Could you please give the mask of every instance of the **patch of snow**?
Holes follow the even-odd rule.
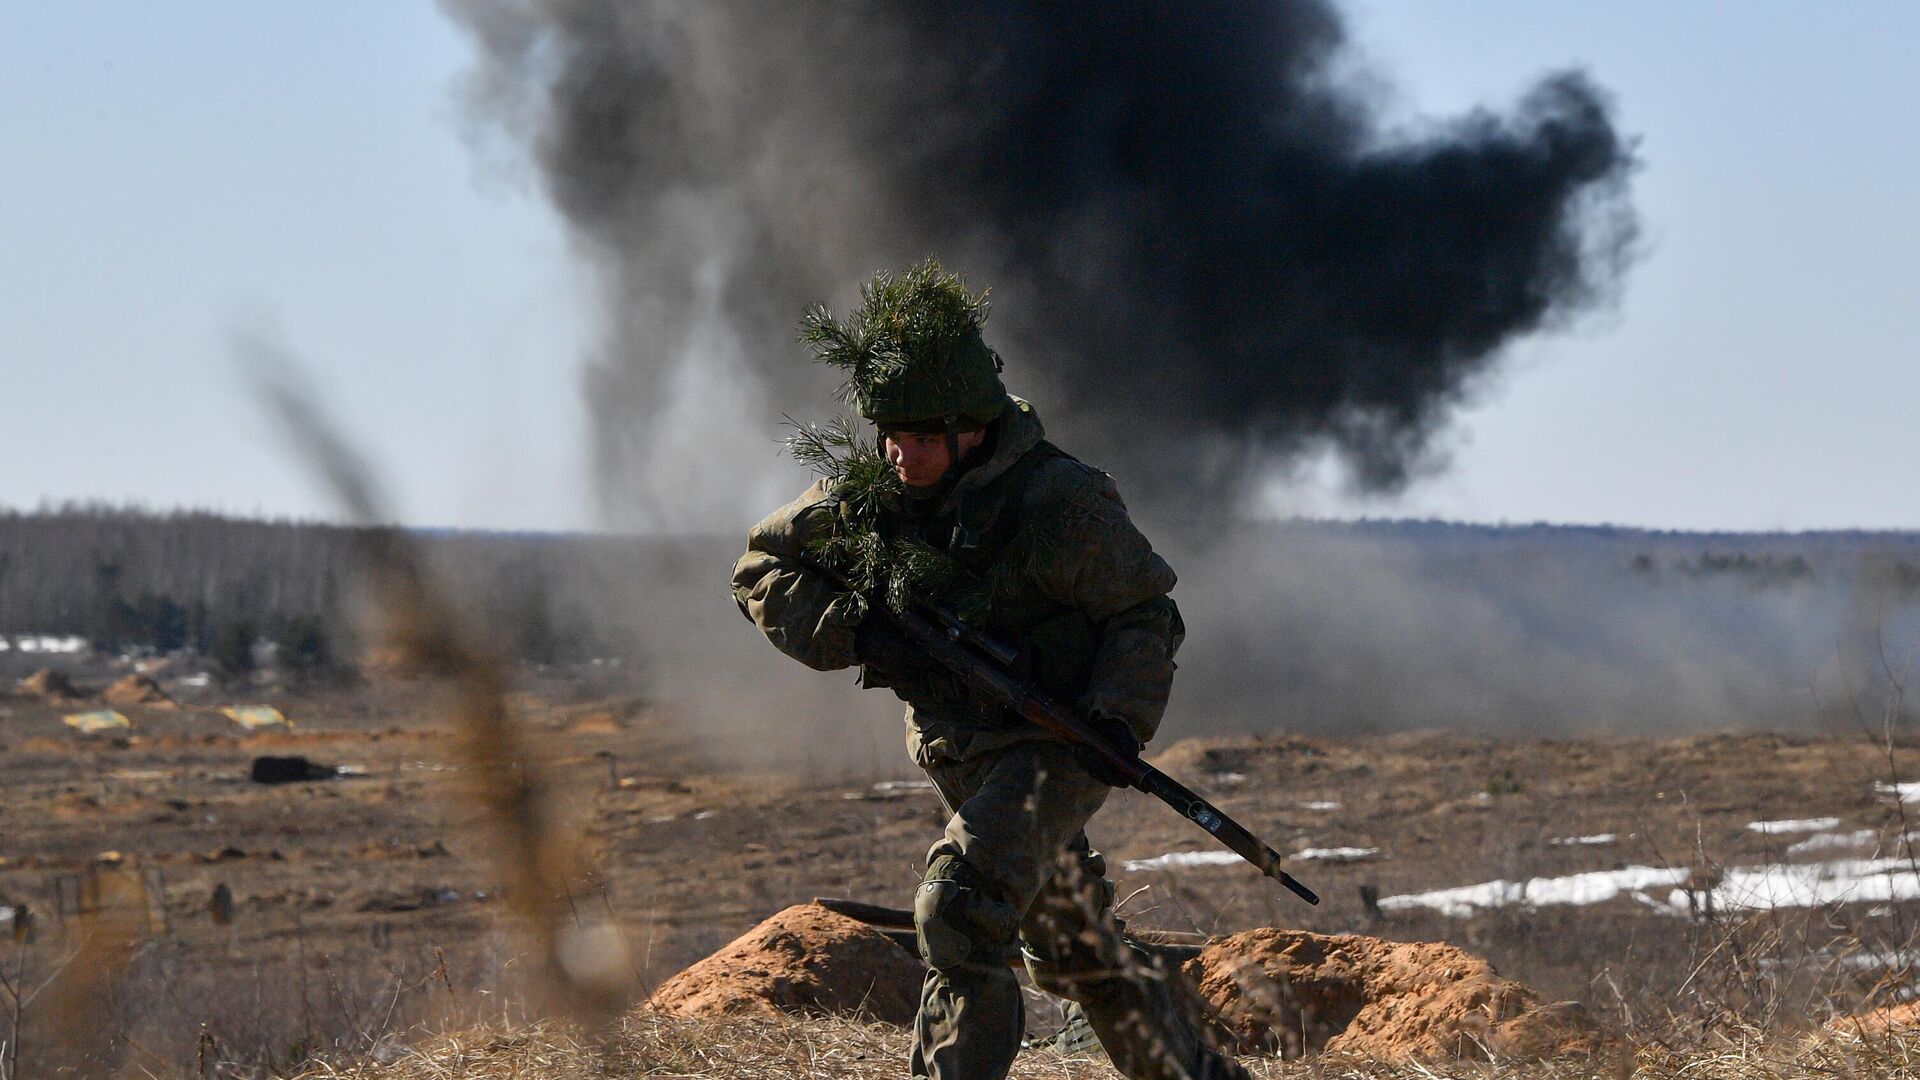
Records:
[[[1379,854],[1380,849],[1375,847],[1343,847],[1315,848],[1309,847],[1293,853],[1289,858],[1302,861],[1320,861],[1344,863],[1361,861],[1370,859]]]
[[[1794,819],[1750,822],[1746,829],[1768,835],[1778,835],[1790,833],[1819,832],[1837,828],[1840,823],[1839,817],[1824,817],[1809,819]]]
[[[1894,795],[1900,802],[1920,802],[1920,781],[1910,781],[1894,784],[1882,783],[1876,784],[1876,791],[1882,794]]]
[[[1643,895],[1647,889],[1676,885],[1686,880],[1691,872],[1685,868],[1674,869],[1632,866],[1616,870],[1588,872],[1552,878],[1536,878],[1519,882],[1499,880],[1474,885],[1384,898],[1378,904],[1384,910],[1403,910],[1426,907],[1451,917],[1467,917],[1478,911],[1513,905],[1535,907],[1561,905],[1584,906],[1608,901],[1623,894]]]
[[[1475,792],[1471,798],[1471,802],[1482,805],[1490,804],[1493,800],[1492,794],[1485,791]]]
[[[1811,968],[1830,968],[1848,971],[1860,971],[1907,968],[1920,964],[1920,953],[1912,950],[1879,950],[1863,949],[1837,954],[1828,948],[1813,953],[1797,956],[1760,959],[1756,965],[1763,969],[1796,971]]]
[[[1211,781],[1219,785],[1237,785],[1245,782],[1247,778],[1245,774],[1237,772],[1228,771],[1212,774]]]
[[[1867,950],[1840,956],[1837,965],[1846,970],[1868,970],[1912,967],[1920,963],[1920,953],[1913,950]]]
[[[876,792],[902,792],[922,790],[934,790],[934,783],[930,780],[895,780],[875,783],[872,788]]]
[[[1556,838],[1549,841],[1552,846],[1600,846],[1611,845],[1617,842],[1617,833],[1601,833],[1588,835]]]
[[[16,909],[10,906],[0,906],[0,923],[10,923],[14,920]]]
[[[59,653],[66,654],[83,652],[87,646],[86,638],[75,635],[64,636],[46,635],[28,635],[16,637],[15,646],[19,651],[34,653]]]
[[[178,685],[194,689],[204,688],[210,685],[211,677],[209,673],[202,672],[186,676],[177,680]]]
[[[712,810],[700,810],[691,815],[691,820],[697,821],[712,818],[716,812]]]
[[[1340,803],[1333,801],[1310,801],[1300,804],[1301,808],[1311,811],[1328,812],[1340,809]]]
[[[1871,846],[1878,839],[1878,832],[1869,828],[1849,833],[1819,833],[1791,844],[1786,850],[1787,855],[1796,855],[1840,849],[1853,849]]]
[[[1815,907],[1858,902],[1893,902],[1920,899],[1920,876],[1908,860],[1887,858],[1730,869],[1710,893],[1715,910],[1728,911]],[[1683,910],[1689,906],[1685,890],[1675,890],[1668,898],[1669,904]]]
[[[10,640],[4,636],[0,636],[0,653],[8,652],[12,648]]]
[[[1130,860],[1122,864],[1125,870],[1131,872],[1171,869],[1178,867],[1185,867],[1235,864],[1244,861],[1235,852],[1219,850],[1202,850],[1204,851],[1175,852],[1138,860]]]

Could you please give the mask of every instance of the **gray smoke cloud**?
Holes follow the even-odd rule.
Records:
[[[892,3],[442,0],[480,47],[466,90],[483,128],[529,151],[548,195],[599,272],[607,328],[584,381],[598,482],[613,524],[667,531],[738,528],[790,493],[800,477],[779,464],[773,438],[781,414],[819,415],[833,380],[807,363],[792,334],[807,303],[850,301],[859,281],[933,253],[995,295],[988,339],[1008,361],[1009,386],[1036,401],[1063,443],[1115,472],[1137,503],[1229,502],[1304,453],[1335,449],[1363,489],[1394,491],[1434,458],[1434,434],[1515,336],[1559,324],[1608,297],[1633,253],[1632,144],[1613,127],[1605,94],[1580,72],[1548,74],[1508,112],[1477,111],[1406,137],[1386,133],[1367,92],[1342,83],[1346,33],[1327,2],[1063,5],[1026,1]]]

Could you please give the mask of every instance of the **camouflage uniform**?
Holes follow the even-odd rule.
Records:
[[[1080,1003],[1115,1066],[1130,1077],[1203,1078],[1244,1076],[1236,1064],[1209,1048],[1196,1036],[1187,991],[1120,942],[1102,858],[1089,848],[1083,828],[1111,789],[1087,771],[1069,746],[1002,712],[933,662],[861,656],[856,644],[864,603],[799,562],[809,543],[842,511],[824,481],[756,526],[733,574],[733,592],[743,612],[785,653],[817,670],[863,665],[862,685],[891,687],[907,704],[909,752],[933,781],[950,818],[916,902],[923,952],[930,960],[916,1033],[912,1075],[933,1080],[994,1080],[1005,1075],[1020,1045],[1024,1010],[1017,983],[1005,962],[1016,935],[1035,984]],[[1038,685],[1091,716],[1120,719],[1144,742],[1155,732],[1166,703],[1183,626],[1169,593],[1176,576],[1132,524],[1110,478],[1051,446],[1030,404],[1009,396],[984,445],[928,499],[900,498],[886,516],[887,527],[924,539],[998,586],[982,630],[1022,646]]]

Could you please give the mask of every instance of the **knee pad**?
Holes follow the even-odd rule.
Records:
[[[919,953],[932,968],[945,971],[973,959],[996,963],[1015,937],[1020,914],[992,894],[979,874],[960,858],[944,854],[932,861],[914,898],[914,919]]]

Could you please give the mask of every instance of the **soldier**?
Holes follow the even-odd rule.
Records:
[[[990,704],[867,612],[876,604],[929,599],[963,610],[979,628],[1020,646],[1028,675],[1056,700],[1075,703],[1118,747],[1135,751],[1154,734],[1164,709],[1184,627],[1169,593],[1176,575],[1132,524],[1110,477],[1049,444],[1033,406],[1004,390],[1001,360],[981,339],[985,299],[930,259],[899,275],[879,274],[845,322],[816,307],[802,325],[817,359],[848,371],[844,393],[878,432],[871,444],[852,431],[803,431],[795,452],[824,471],[823,480],[754,527],[731,580],[739,607],[782,652],[818,670],[860,665],[862,686],[890,688],[906,702],[909,753],[932,780],[951,820],[931,852],[913,905],[919,949],[929,966],[917,1021],[911,1075],[930,1080],[995,1080],[1006,1075],[1022,1041],[1024,1002],[1006,960],[1016,939],[1035,985],[1078,1003],[1116,1068],[1129,1077],[1210,1080],[1247,1074],[1197,1035],[1190,991],[1121,942],[1101,859],[1082,829],[1120,779],[1103,763]]]

